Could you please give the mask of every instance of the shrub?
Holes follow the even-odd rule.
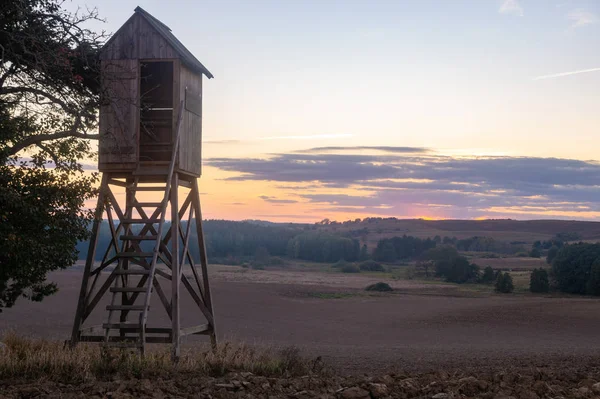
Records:
[[[513,282],[512,278],[509,273],[505,273],[499,272],[497,278],[495,285],[495,289],[497,292],[504,293],[509,293],[513,292],[514,288]]]
[[[366,287],[365,290],[368,291],[386,292],[393,291],[393,288],[388,284],[383,282],[380,282],[373,284]]]
[[[353,264],[347,264],[347,265],[342,267],[341,270],[344,273],[360,273],[360,268],[357,266]]]
[[[346,261],[347,260],[341,259],[332,265],[333,268],[340,268],[340,269],[350,264]]]
[[[435,262],[436,275],[444,277],[449,282],[460,283],[472,282],[478,280],[479,268],[476,264],[469,263],[468,259],[462,256],[456,256],[458,257],[447,259],[439,260]]]
[[[530,291],[534,293],[544,293],[549,292],[549,280],[547,271],[541,268],[539,269],[534,269],[530,276]]]
[[[489,266],[487,266],[484,270],[483,274],[480,279],[480,282],[486,284],[492,284],[495,280],[496,276],[493,268]]]
[[[372,261],[368,261],[362,262],[359,266],[361,271],[380,272],[384,272],[386,271],[384,267],[379,263],[371,260]]]
[[[577,244],[565,245],[557,254],[552,263],[552,269],[558,288],[562,292],[577,294],[592,294],[594,282],[590,281],[592,276],[592,266],[600,262],[600,243],[593,244],[587,243],[579,243]]]

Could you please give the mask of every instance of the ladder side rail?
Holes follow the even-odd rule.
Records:
[[[153,280],[158,259],[158,255],[161,247],[163,229],[166,213],[166,209],[170,194],[173,173],[178,152],[180,133],[182,123],[184,102],[181,100],[179,111],[176,133],[175,140],[172,151],[172,156],[169,168],[168,173],[164,197],[163,198],[161,214],[157,234],[157,240],[154,248],[152,261],[150,269],[150,279]],[[151,290],[152,284],[148,284],[145,298],[144,307],[140,320],[141,339],[143,340],[145,332],[144,331],[148,315],[148,309],[150,305]]]

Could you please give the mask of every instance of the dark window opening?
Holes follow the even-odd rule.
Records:
[[[171,161],[173,125],[173,62],[140,62],[140,96],[141,100],[140,109],[140,162],[167,162]]]

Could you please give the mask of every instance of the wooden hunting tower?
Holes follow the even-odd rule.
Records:
[[[215,326],[207,270],[207,261],[202,228],[202,220],[197,179],[201,173],[202,76],[214,77],[184,46],[167,26],[137,6],[133,15],[107,42],[100,53],[102,96],[99,127],[100,133],[98,167],[103,174],[93,228],[71,340],[73,345],[80,341],[101,342],[108,346],[135,347],[143,352],[146,343],[157,342],[173,343],[173,356],[179,356],[180,336],[192,334],[210,335],[215,344]],[[198,314],[206,323],[186,328],[180,326],[180,284],[198,308]],[[95,308],[110,295],[106,322],[96,327],[83,327]],[[162,323],[149,317],[152,293],[158,297],[152,302],[165,309]],[[98,238],[101,227],[109,230],[111,239],[106,248],[99,248]],[[198,271],[190,248],[192,239],[199,244],[200,267]],[[184,201],[179,200],[180,192],[184,193]],[[100,222],[104,216],[108,224]],[[118,321],[112,320],[118,314]]]

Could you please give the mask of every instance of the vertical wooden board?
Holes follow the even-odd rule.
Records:
[[[102,62],[102,103],[100,109],[100,123],[99,130],[100,134],[99,147],[99,168],[106,164],[117,163],[137,163],[137,132],[136,123],[139,110],[138,103],[138,60],[107,60]]]
[[[183,128],[186,130],[182,132],[182,144],[179,149],[180,161],[180,169],[198,176],[201,174],[201,126],[202,120],[201,115],[197,116],[198,108],[194,106],[195,112],[191,112],[186,108],[184,115]],[[182,64],[180,76],[180,95],[183,101],[187,97],[194,97],[200,104],[200,114],[201,114],[202,86],[202,76],[191,71]]]
[[[107,45],[102,49],[100,58],[103,60],[114,59],[140,59],[179,58],[178,54],[156,29],[155,29],[140,15],[134,14],[115,34]]]
[[[174,143],[175,136],[176,132],[179,114],[180,100],[180,74],[181,64],[179,60],[174,60],[173,63],[173,112],[172,114],[173,120],[172,124],[173,128],[172,142]],[[177,158],[175,166],[179,169],[179,160]],[[179,145],[182,146],[182,142],[180,139]]]

